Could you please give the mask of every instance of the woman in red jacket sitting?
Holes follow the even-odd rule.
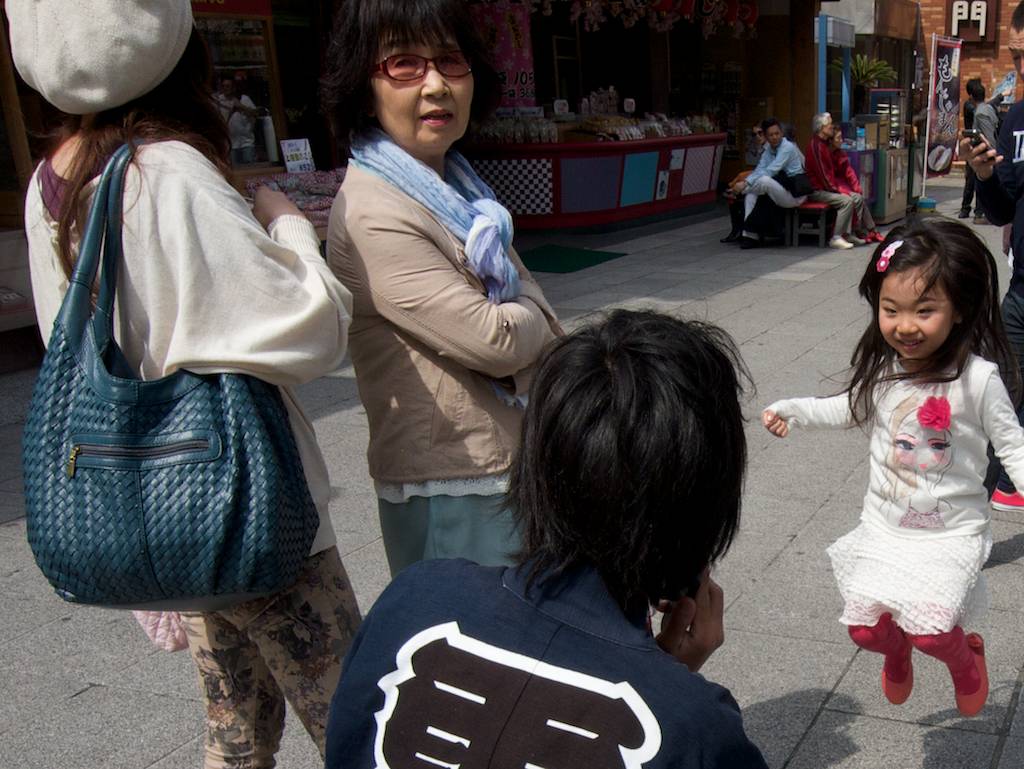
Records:
[[[848,155],[842,148],[843,139],[842,132],[837,128],[832,138],[833,150],[833,162],[837,187],[839,192],[846,195],[857,194],[863,196],[861,185],[858,176],[851,166]],[[855,215],[853,226],[855,234],[868,242],[881,242],[885,239],[877,230],[868,206],[864,204]]]

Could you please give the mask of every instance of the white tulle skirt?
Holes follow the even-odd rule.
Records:
[[[827,550],[845,607],[840,620],[843,624],[874,626],[883,612],[889,612],[897,624],[907,633],[924,635],[941,633],[977,620],[987,608],[987,592],[982,568],[991,552],[992,538],[988,531],[975,535],[909,538],[894,536],[880,527],[862,523],[858,527],[832,544]]]

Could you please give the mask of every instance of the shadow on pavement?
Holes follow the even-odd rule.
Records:
[[[848,727],[854,723],[859,704],[847,695],[834,695],[829,690],[817,688],[802,690],[743,708],[744,726],[749,737],[761,750],[770,767],[777,769],[787,765],[805,745],[809,747],[815,766],[821,769],[837,765],[858,752],[858,746],[846,733]],[[826,718],[821,718],[821,708],[827,699],[829,708]]]

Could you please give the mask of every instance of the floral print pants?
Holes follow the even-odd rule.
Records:
[[[255,599],[221,611],[182,614],[192,656],[196,664],[207,711],[204,769],[272,769],[283,731],[286,698],[323,754],[325,730],[330,702],[341,672],[341,662],[361,620],[350,583],[335,547],[310,556],[295,585],[270,597]]]

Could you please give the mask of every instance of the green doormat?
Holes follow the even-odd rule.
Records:
[[[526,267],[532,272],[561,273],[569,273],[581,270],[614,259],[625,256],[625,253],[604,251],[569,247],[551,244],[546,244],[521,253],[520,255]]]

